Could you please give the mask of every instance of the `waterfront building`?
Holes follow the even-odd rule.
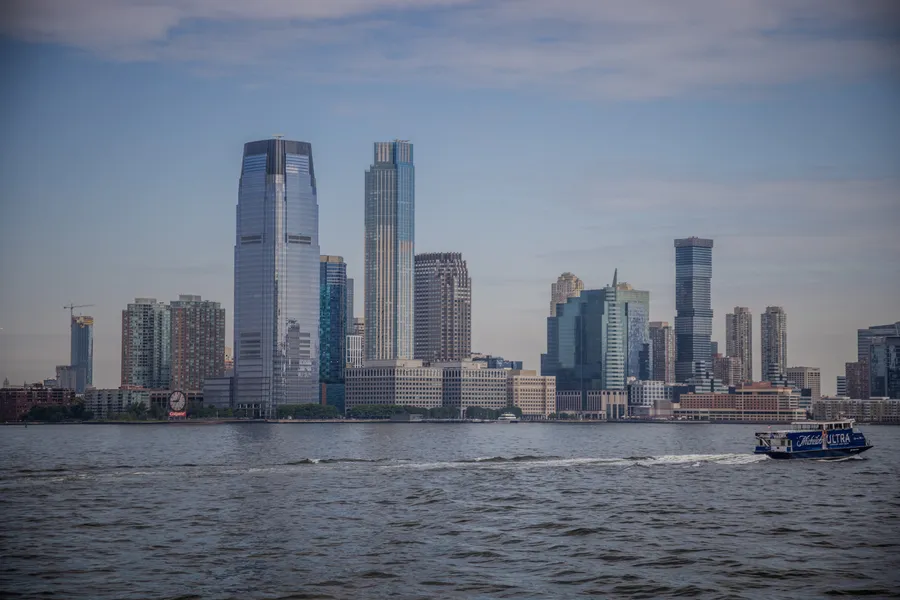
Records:
[[[108,419],[126,412],[131,405],[143,404],[149,410],[151,406],[150,399],[150,390],[133,388],[103,389],[94,388],[86,391],[84,395],[84,406],[86,411],[92,412],[95,419]]]
[[[442,407],[443,389],[443,369],[426,365],[421,361],[408,359],[388,361],[366,361],[363,367],[345,369],[345,406],[348,411],[355,406],[375,404],[411,406],[426,408]]]
[[[93,385],[93,333],[94,319],[90,316],[71,316],[71,322],[70,359],[71,365],[75,372],[75,390],[77,394],[83,394],[86,388]]]
[[[672,386],[662,381],[635,381],[628,385],[628,405],[633,408],[636,407],[642,407],[649,408],[662,401],[672,401]]]
[[[737,356],[723,356],[720,354],[713,354],[713,378],[721,381],[724,386],[735,386],[744,381],[743,366],[742,360]]]
[[[204,380],[202,388],[204,406],[221,409],[232,408],[234,403],[234,378],[232,374],[220,377],[209,377]]]
[[[253,416],[274,417],[280,404],[315,403],[319,397],[319,313],[320,309],[318,215],[316,181],[310,143],[277,138],[246,143],[244,147],[238,197],[234,276],[235,406]]]
[[[320,402],[323,406],[326,405],[334,406],[339,413],[344,413],[346,408],[345,400],[346,398],[346,386],[344,381],[339,382],[324,382],[320,384]]]
[[[76,390],[77,380],[76,370],[74,366],[68,365],[58,365],[56,368],[56,373],[57,387],[70,390]]]
[[[152,298],[136,298],[122,313],[121,386],[151,389],[168,389],[171,381],[172,353],[171,340],[171,314],[169,306]]]
[[[836,378],[836,396],[843,397],[848,397],[847,388],[847,379],[845,375],[837,375]]]
[[[471,279],[468,274],[467,266],[460,253],[427,253],[415,255],[415,287],[414,358],[430,362],[449,362],[465,360],[471,356]]]
[[[391,142],[375,142],[374,147],[374,162],[365,174],[365,288],[366,359],[375,361],[412,359],[414,351],[414,249],[415,181],[413,143],[396,140]]]
[[[52,388],[39,384],[17,387],[8,386],[8,379],[0,390],[0,422],[8,422],[22,420],[34,406],[71,406],[75,401],[75,389]]]
[[[319,329],[319,373],[320,383],[343,383],[343,373],[346,362],[346,332],[347,288],[346,265],[342,257],[322,255],[320,259],[320,306]]]
[[[502,369],[523,370],[523,361],[508,360],[501,356],[497,356],[475,353],[471,356],[472,361],[483,362],[488,368],[495,369]]]
[[[812,402],[812,412],[814,420],[830,421],[850,418],[865,423],[890,424],[900,424],[900,399],[881,398],[855,399],[843,397],[835,398],[823,397]]]
[[[363,343],[363,336],[359,335],[348,335],[345,342],[346,354],[345,367],[359,367],[364,364]]]
[[[203,381],[209,377],[221,377],[225,370],[225,310],[219,302],[205,301],[198,295],[180,295],[178,300],[170,303],[171,340],[172,360],[170,389],[186,391],[195,391],[203,389]]]
[[[507,405],[517,407],[521,409],[523,417],[545,419],[556,411],[556,382],[554,377],[546,377],[537,375],[536,371],[532,370],[513,369],[507,372]]]
[[[740,361],[741,366],[740,381],[745,382],[753,382],[752,314],[749,308],[736,306],[733,313],[726,314],[726,350],[725,355],[729,357],[737,357]]]
[[[787,333],[786,314],[783,308],[778,306],[769,306],[761,316],[761,373],[767,382],[785,378],[787,363]]]
[[[856,399],[868,399],[870,396],[870,383],[868,359],[863,361],[845,363],[846,396]]]
[[[868,363],[869,377],[869,388],[870,396],[900,399],[900,335],[896,336],[879,336],[870,338],[870,354]]]
[[[146,406],[151,413],[155,412],[158,414],[168,415],[171,410],[169,403],[170,396],[174,390],[170,389],[165,389],[161,390],[149,390]],[[186,401],[185,412],[190,412],[204,407],[204,398],[202,390],[179,390],[184,394]]]
[[[710,344],[711,340],[713,312],[711,306],[712,254],[713,240],[691,237],[675,240],[676,284],[675,302],[676,306],[675,328],[676,344],[676,381],[684,382],[696,375],[709,373],[712,369]]]
[[[733,393],[700,393],[692,392],[679,394],[678,403],[673,405],[674,418],[682,420],[737,421],[752,422],[789,422],[805,420],[806,412],[800,405],[800,397],[793,388],[776,387],[765,381],[764,383],[747,384],[736,387]]]
[[[813,367],[796,366],[788,368],[786,374],[786,380],[797,388],[802,390],[806,389],[810,390],[809,397],[814,401],[821,396],[821,373],[819,368]]]
[[[557,304],[563,304],[567,302],[568,298],[577,297],[584,288],[583,282],[576,276],[570,272],[566,272],[561,274],[555,283],[551,284],[550,316],[555,318],[557,309]]]
[[[675,383],[675,341],[674,330],[667,321],[649,322],[649,330],[652,356],[651,361],[651,379],[668,383]]]
[[[618,420],[627,417],[628,411],[628,394],[626,390],[600,390],[596,389],[587,391],[584,395],[576,391],[557,391],[557,414],[565,414],[579,419],[592,420]]]
[[[435,363],[431,366],[442,369],[442,406],[454,408],[461,417],[469,407],[479,407],[497,410],[507,407],[507,371],[503,369],[489,369],[482,363],[469,360],[464,361]]]

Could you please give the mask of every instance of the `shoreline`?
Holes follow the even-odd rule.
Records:
[[[388,419],[270,419],[192,419],[167,421],[159,420],[131,421],[104,420],[52,422],[2,422],[0,426],[16,426],[21,427],[51,425],[164,425],[177,426],[200,425],[208,426],[217,425],[268,424],[373,424],[426,425],[495,425],[500,423],[494,421],[480,422],[476,421],[450,420],[394,421]],[[792,422],[750,421],[676,421],[654,420],[534,420],[508,424],[511,425],[612,425],[617,424],[640,425],[730,425],[785,426]],[[858,423],[859,426],[881,425],[888,426],[900,426],[900,423]]]

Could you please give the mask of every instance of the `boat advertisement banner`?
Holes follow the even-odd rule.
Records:
[[[808,432],[796,432],[788,433],[787,437],[791,440],[794,451],[798,451],[818,449],[822,448],[823,436],[826,433],[819,431],[812,431]],[[835,430],[827,432],[826,445],[827,448],[837,448],[853,446],[857,444],[854,439],[853,430],[847,429],[845,430]]]

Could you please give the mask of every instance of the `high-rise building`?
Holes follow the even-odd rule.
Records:
[[[868,364],[869,376],[869,388],[871,397],[886,397],[894,399],[900,399],[900,336],[879,336],[870,338],[870,352]]]
[[[414,355],[416,359],[432,362],[455,362],[469,359],[471,354],[471,279],[468,274],[467,266],[460,253],[428,253],[415,255],[415,346]]]
[[[864,400],[870,398],[870,389],[869,368],[868,361],[858,362],[845,362],[845,371],[846,395],[853,399],[860,399]]]
[[[171,389],[197,391],[203,389],[204,379],[223,376],[225,368],[225,311],[218,302],[205,301],[198,295],[180,295],[178,300],[170,303],[172,361],[171,374]]]
[[[799,389],[809,389],[811,399],[815,400],[821,397],[821,373],[819,368],[815,367],[796,366],[787,368],[786,373],[786,380]]]
[[[712,369],[710,341],[711,341],[713,312],[711,306],[712,252],[713,240],[691,237],[675,240],[676,284],[675,302],[676,306],[675,328],[676,344],[676,381],[683,382],[695,375],[708,375]]]
[[[635,290],[630,284],[623,282],[613,284],[615,291],[615,300],[622,312],[621,316],[625,331],[624,339],[626,360],[625,367],[625,373],[626,381],[630,376],[640,380],[651,380],[651,344],[649,324],[650,300],[650,291]],[[617,279],[617,271],[613,279]]]
[[[900,336],[900,321],[892,324],[872,326],[864,329],[859,329],[857,333],[857,339],[858,353],[857,362],[864,362],[869,361],[871,340],[873,337],[896,336]]]
[[[76,384],[74,390],[79,394],[84,393],[85,389],[93,385],[93,331],[94,319],[90,316],[71,316],[71,350],[70,354],[71,366],[75,369]]]
[[[769,382],[785,378],[787,365],[787,333],[786,314],[783,308],[778,306],[769,306],[761,316],[761,376]]]
[[[246,143],[244,148],[238,198],[235,249],[234,300],[235,408],[251,415],[267,417],[275,416],[278,404],[317,403],[319,395],[318,366],[319,342],[319,255],[317,190],[310,143],[277,138]]]
[[[360,338],[362,353],[361,360],[365,360],[366,354],[366,347],[365,338],[366,334],[365,319],[364,317],[355,317],[353,323],[350,333]]]
[[[122,313],[122,340],[121,387],[139,387],[149,389],[168,389],[171,382],[172,352],[171,335],[171,315],[169,306],[152,298],[136,298]]]
[[[742,382],[742,375],[743,367],[741,359],[736,356],[724,356],[718,353],[713,355],[713,375],[714,379],[720,380],[724,386],[736,386]]]
[[[847,385],[847,379],[845,375],[837,375],[836,378],[836,396],[848,396]]]
[[[371,360],[412,359],[414,352],[414,245],[415,184],[413,143],[396,140],[392,142],[376,142],[374,146],[374,162],[365,175],[365,287],[366,359]]]
[[[58,365],[56,368],[56,373],[57,387],[62,389],[75,390],[77,385],[77,380],[76,369],[70,365]]]
[[[556,282],[551,285],[550,316],[556,316],[556,308],[557,304],[564,304],[571,297],[577,297],[584,288],[583,282],[571,272],[565,272],[559,276]]]
[[[749,308],[736,306],[733,313],[726,314],[726,356],[740,358],[742,371],[740,376],[742,382],[753,382],[753,370],[752,363],[753,359],[752,344],[752,314]]]
[[[710,348],[711,356],[716,356],[714,355],[719,354],[718,342],[716,341],[711,341],[710,344]]]
[[[649,322],[652,356],[652,373],[650,379],[671,384],[675,382],[675,340],[674,331],[667,321]]]
[[[349,335],[353,328],[354,316],[354,293],[355,289],[354,279],[350,278],[346,278],[346,319],[345,332]]]
[[[320,311],[319,334],[319,380],[324,383],[342,383],[345,360],[347,292],[346,266],[342,257],[323,255],[320,259]]]
[[[363,366],[364,362],[363,345],[363,337],[360,335],[351,335],[346,336],[345,348],[346,346],[346,357],[345,366],[353,368]]]

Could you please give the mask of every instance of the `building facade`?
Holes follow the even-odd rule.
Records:
[[[415,255],[415,288],[414,355],[416,359],[432,362],[466,361],[471,355],[471,282],[465,261],[460,253],[427,253]]]
[[[842,397],[846,397],[848,395],[847,390],[847,379],[845,375],[837,375],[836,378],[836,396]]]
[[[768,381],[772,381],[784,379],[786,375],[787,363],[787,329],[786,314],[783,308],[778,306],[769,306],[761,316],[761,376]]]
[[[873,326],[863,329],[857,330],[857,345],[858,353],[857,362],[868,362],[870,355],[870,351],[871,339],[875,337],[900,336],[900,321],[890,324]]]
[[[90,316],[71,316],[71,322],[70,359],[71,365],[75,372],[75,391],[79,394],[84,393],[85,389],[93,385],[93,333],[94,319]]]
[[[92,412],[95,419],[109,419],[126,412],[130,406],[143,403],[146,408],[150,409],[150,390],[146,389],[91,389],[86,391],[84,398],[85,410]]]
[[[346,362],[347,287],[346,266],[342,257],[322,255],[320,259],[320,305],[319,328],[319,373],[320,383],[343,383],[343,373]]]
[[[77,382],[76,369],[70,365],[58,365],[56,368],[56,373],[57,387],[70,390],[76,390]]]
[[[870,377],[868,360],[865,361],[845,363],[845,376],[846,396],[855,399],[868,399],[870,396]]]
[[[395,405],[434,408],[442,406],[443,398],[443,369],[424,365],[422,361],[409,359],[392,361],[366,361],[363,367],[345,369],[345,405],[347,410],[359,405]]]
[[[741,367],[740,382],[753,382],[752,319],[752,314],[749,308],[736,306],[733,313],[726,314],[726,350],[725,355],[729,357],[737,357],[740,361]]]
[[[556,391],[555,378],[540,376],[533,370],[525,370],[518,369],[507,372],[507,405],[517,407],[521,410],[524,417],[544,419],[556,412]]]
[[[501,356],[495,356],[483,354],[473,353],[471,357],[473,361],[484,363],[488,368],[495,369],[500,369],[523,370],[523,361],[508,360]]]
[[[778,422],[787,423],[805,420],[806,412],[800,405],[800,396],[790,388],[775,387],[767,383],[740,386],[732,393],[680,393],[678,404],[673,406],[675,419],[690,420],[761,422]]]
[[[652,407],[663,401],[671,401],[672,397],[672,386],[662,381],[636,381],[628,385],[628,404],[632,407],[638,406],[645,407]]]
[[[675,341],[674,330],[667,321],[649,322],[649,329],[652,355],[651,380],[675,383]]]
[[[870,338],[870,355],[868,363],[869,373],[869,391],[871,397],[886,397],[894,399],[900,399],[900,335],[896,336],[882,336]]]
[[[374,162],[365,174],[365,289],[366,359],[374,361],[412,359],[414,351],[414,299],[415,179],[413,146],[410,142],[396,140],[392,142],[376,142],[374,146]]]
[[[812,413],[815,420],[829,421],[846,419],[848,418],[867,423],[890,424],[900,424],[900,400],[885,398],[858,399],[844,398],[826,398],[815,399],[812,404]]]
[[[786,381],[800,389],[809,389],[812,401],[821,397],[821,372],[819,368],[815,367],[796,366],[787,368],[786,375]]]
[[[136,298],[122,313],[122,341],[121,386],[151,389],[168,389],[171,382],[172,356],[170,307],[154,298]]]
[[[583,282],[576,276],[570,272],[566,272],[561,274],[555,283],[551,284],[550,315],[552,317],[556,316],[557,304],[565,304],[570,297],[577,297],[584,288]]]
[[[742,359],[736,356],[723,356],[720,353],[713,356],[713,378],[721,381],[724,386],[735,386],[745,381],[744,376]]]
[[[71,406],[75,401],[75,389],[52,388],[37,384],[19,387],[13,387],[6,385],[0,389],[0,422],[10,422],[22,420],[34,406],[52,406],[56,405]]]
[[[651,342],[649,325],[650,303],[650,293],[646,291],[636,290],[626,282],[614,284],[615,294],[615,301],[621,313],[621,321],[624,327],[625,379],[632,377],[642,380],[648,380],[652,379],[651,368]]]
[[[346,280],[346,318],[345,331],[348,336],[353,329],[354,316],[355,286],[354,279],[348,277]]]
[[[348,335],[345,342],[346,354],[345,367],[358,367],[363,366],[364,362],[363,343],[363,336],[359,335]]]
[[[225,369],[225,311],[218,302],[205,301],[198,295],[180,295],[178,301],[170,302],[172,364],[170,389],[198,391],[203,389],[203,383],[206,378],[223,376]]]
[[[711,340],[713,312],[711,306],[712,254],[713,240],[691,237],[675,240],[676,284],[675,302],[676,306],[675,328],[676,344],[676,381],[685,382],[694,375],[710,373],[712,369],[710,344]]]
[[[497,410],[505,408],[507,404],[507,371],[503,369],[494,369],[486,368],[482,363],[466,360],[467,361],[436,363],[432,366],[442,369],[442,406],[455,408],[461,417],[469,407],[479,407]]]
[[[280,404],[316,403],[319,396],[319,254],[317,192],[311,144],[277,138],[246,143],[244,148],[238,198],[234,270],[235,405],[255,416],[274,417]]]
[[[234,401],[234,376],[226,376],[219,377],[209,377],[204,380],[202,389],[203,395],[203,401],[205,406],[221,409],[232,408]]]

